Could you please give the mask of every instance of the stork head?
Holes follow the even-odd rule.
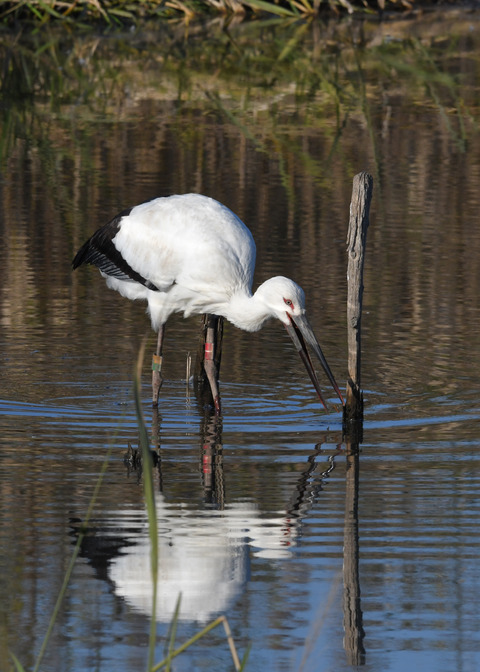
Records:
[[[282,276],[277,276],[269,279],[262,284],[256,292],[256,296],[268,306],[274,316],[278,318],[285,326],[289,326],[291,318],[298,317],[305,315],[305,295],[303,289],[292,280]]]
[[[322,395],[319,382],[307,349],[307,343],[314,352],[343,405],[344,401],[334,377],[308,320],[306,316],[305,303],[305,295],[301,287],[291,280],[281,276],[270,278],[258,288],[256,295],[285,326],[304,364],[321,402],[326,410],[326,405]]]

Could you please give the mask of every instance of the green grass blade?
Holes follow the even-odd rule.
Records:
[[[300,25],[300,28],[296,32],[293,37],[288,40],[283,49],[278,57],[278,61],[280,62],[284,60],[289,56],[291,52],[295,50],[299,44],[303,41],[305,35],[309,29],[309,25],[306,23]]]
[[[18,659],[14,654],[13,652],[10,652],[10,655],[14,663],[16,671],[19,672],[25,672],[25,670],[24,668]]]
[[[53,7],[42,0],[37,0],[37,4],[40,8],[44,10],[46,14],[58,19],[63,19],[62,15],[56,11]],[[46,20],[46,16],[42,17],[40,13],[35,8],[32,3],[27,3],[27,7],[34,13],[38,15],[42,20]]]
[[[265,0],[248,0],[248,2],[244,2],[253,9],[259,10],[280,16],[291,17],[297,16],[298,14],[286,8],[278,6],[272,3]]]
[[[242,672],[246,669],[246,665],[248,661],[249,656],[251,649],[251,644],[249,644],[246,650],[242,659],[240,667],[238,671],[238,672]]]
[[[167,657],[166,672],[170,672],[170,665],[174,648],[176,636],[179,615],[180,611],[181,597],[181,592],[177,599],[176,605],[174,613],[170,627],[170,633],[168,646],[167,653]]]
[[[141,404],[140,387],[141,373],[147,337],[145,337],[141,345],[134,373],[134,397],[142,458],[144,493],[146,507],[147,511],[150,546],[151,574],[153,586],[152,593],[152,609],[149,638],[148,661],[147,671],[151,670],[154,663],[156,636],[156,612],[158,581],[158,533],[154,491],[154,485],[152,461],[149,444],[148,435],[143,415]]]
[[[156,672],[166,665],[171,660],[179,655],[205,635],[223,622],[224,618],[222,615],[209,624],[203,629],[192,637],[186,642],[173,652],[166,658],[151,668],[150,672]]]
[[[215,628],[221,624],[223,624],[227,635],[234,665],[236,671],[239,672],[244,669],[249,653],[249,648],[244,655],[241,664],[240,664],[227,619],[223,614],[217,618],[175,650],[170,652],[168,656],[151,668],[150,672],[157,672],[162,668],[170,669],[169,668],[171,661]]]

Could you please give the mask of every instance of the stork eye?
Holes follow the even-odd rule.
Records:
[[[288,307],[293,308],[293,304],[292,300],[284,298],[284,302]]]

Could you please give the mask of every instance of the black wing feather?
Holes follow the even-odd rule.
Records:
[[[120,223],[122,218],[130,214],[131,208],[123,211],[108,223],[96,231],[92,236],[80,249],[73,260],[72,265],[74,270],[82,264],[91,264],[97,266],[104,274],[126,281],[136,281],[151,290],[159,292],[158,288],[131,267],[122,256],[115,246],[113,240],[118,232]]]

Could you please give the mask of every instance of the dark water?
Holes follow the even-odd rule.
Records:
[[[339,383],[346,379],[346,230],[353,174],[368,168],[375,181],[366,263],[363,336],[364,438],[357,464],[347,454],[333,392],[325,385],[331,412],[323,414],[283,329],[272,323],[255,335],[226,326],[221,382],[224,414],[220,427],[210,424],[185,381],[187,353],[196,351],[199,320],[174,317],[168,325],[160,419],[149,408],[149,371],[145,362],[142,394],[146,422],[161,460],[155,472],[160,564],[157,661],[162,658],[165,637],[178,594],[183,593],[177,639],[182,643],[219,614],[227,615],[240,655],[251,644],[248,670],[339,670],[469,672],[480,668],[479,405],[480,230],[478,226],[480,158],[478,127],[479,24],[477,14],[452,14],[383,24],[295,25],[233,25],[206,42],[200,30],[172,27],[155,43],[155,32],[90,37],[3,35],[3,73],[0,282],[1,358],[0,567],[0,668],[14,669],[9,650],[32,670],[104,462],[108,460],[89,528],[39,669],[44,670],[145,670],[151,602],[148,533],[141,477],[123,464],[128,444],[139,444],[132,391],[133,367],[149,322],[142,307],[110,292],[94,269],[70,270],[73,254],[94,229],[123,208],[159,195],[196,191],[218,198],[246,220],[257,242],[256,284],[273,274],[290,275],[306,289],[308,314]],[[225,634],[219,627],[175,660],[175,670],[230,669],[232,665]],[[356,629],[348,626],[347,594],[352,595],[357,531],[359,596]],[[352,521],[352,478],[358,474],[358,509]]]

